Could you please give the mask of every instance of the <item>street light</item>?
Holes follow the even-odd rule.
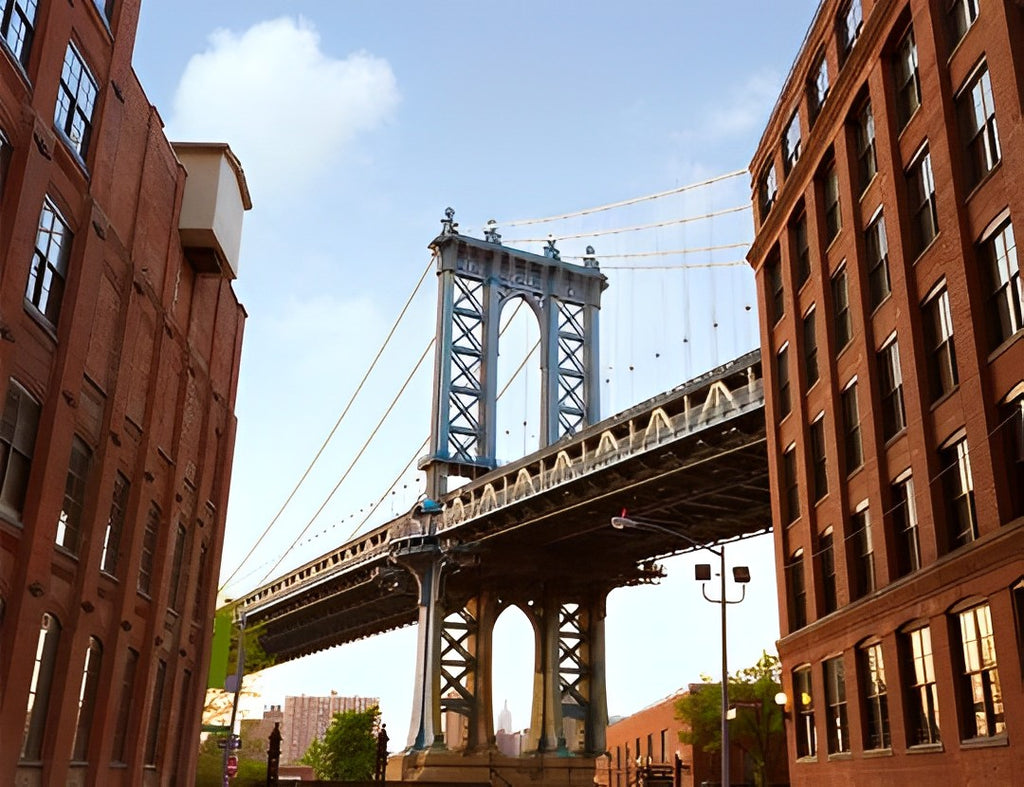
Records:
[[[734,581],[741,586],[742,594],[739,600],[729,600],[726,595],[725,549],[723,544],[716,549],[706,545],[682,533],[656,523],[636,520],[623,516],[611,517],[611,525],[618,530],[633,529],[655,532],[681,539],[693,546],[710,552],[719,558],[720,566],[720,596],[717,600],[707,595],[705,583],[711,580],[712,573],[710,564],[696,564],[695,569],[695,580],[702,582],[702,594],[707,601],[719,604],[721,611],[721,668],[722,678],[721,685],[722,705],[721,728],[722,747],[721,762],[721,780],[723,787],[730,785],[728,712],[729,704],[727,652],[727,605],[741,603],[745,597],[745,586],[750,580],[749,568],[745,566],[735,566],[732,571]]]

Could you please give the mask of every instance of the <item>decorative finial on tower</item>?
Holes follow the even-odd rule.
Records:
[[[584,267],[591,268],[595,268],[599,267],[598,262],[595,256],[595,250],[593,246],[589,245],[586,248],[583,260]]]
[[[549,233],[547,245],[544,250],[544,256],[551,259],[560,260],[560,253],[555,244],[555,237]]]
[[[458,228],[458,224],[454,220],[455,210],[451,207],[447,207],[444,212],[445,218],[441,220],[442,226],[442,235],[446,235],[457,234]]]
[[[484,230],[484,237],[485,241],[499,245],[501,245],[501,234],[498,232],[496,220],[490,219],[486,224]]]

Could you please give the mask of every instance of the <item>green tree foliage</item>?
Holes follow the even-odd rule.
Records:
[[[753,776],[757,785],[767,785],[775,757],[784,752],[783,738],[784,730],[782,709],[773,700],[780,689],[780,662],[776,656],[763,652],[761,657],[754,666],[739,670],[729,678],[729,704],[737,707],[736,718],[729,722],[730,741],[746,754],[753,769]],[[710,677],[702,676],[703,684],[676,701],[675,718],[686,723],[688,729],[680,733],[680,740],[706,752],[717,752],[721,750],[721,684],[712,682]]]
[[[315,738],[300,762],[312,766],[319,780],[366,781],[372,779],[376,762],[376,731],[380,716],[379,708],[375,706],[364,711],[346,711],[335,714],[322,739]]]
[[[217,740],[226,738],[222,735],[210,735],[200,746],[196,775],[196,787],[222,787],[224,749],[217,747]],[[246,756],[245,751],[237,751],[238,763],[238,771],[235,777],[231,779],[231,787],[265,787],[267,774],[265,751],[261,756]]]
[[[249,675],[273,666],[275,662],[274,656],[266,653],[261,643],[261,638],[265,632],[265,624],[247,625],[244,633],[245,647],[245,657],[243,669],[243,674]],[[232,639],[228,655],[228,673],[233,674],[236,668],[238,655],[238,628],[232,633]]]

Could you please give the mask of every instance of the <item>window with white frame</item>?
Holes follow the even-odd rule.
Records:
[[[879,389],[882,415],[883,439],[889,440],[903,430],[906,425],[902,375],[897,337],[894,333],[877,353]]]
[[[957,96],[956,100],[967,156],[968,179],[971,185],[978,183],[1001,160],[1001,150],[990,76],[986,63],[982,62],[967,81]]]
[[[58,520],[56,536],[56,544],[73,555],[77,555],[81,544],[82,534],[81,530],[86,488],[91,461],[92,452],[82,439],[75,435],[73,439],[66,480],[63,503]]]
[[[763,222],[773,207],[776,198],[778,185],[774,163],[769,163],[764,170],[761,175],[758,182],[758,193],[761,221]]]
[[[936,401],[954,389],[958,384],[958,375],[953,325],[948,293],[944,281],[930,296],[923,306],[925,347],[927,354],[927,364],[931,401]]]
[[[783,515],[784,522],[788,524],[793,522],[800,517],[800,504],[797,468],[796,447],[794,442],[785,450],[782,457],[782,475],[784,496],[783,501],[784,506]]]
[[[1008,216],[998,227],[981,242],[979,252],[988,301],[989,343],[990,349],[996,348],[1024,327],[1024,311],[1022,307],[1024,296],[1012,223]]]
[[[896,46],[893,62],[893,73],[896,90],[896,101],[898,128],[902,130],[921,104],[921,93],[918,66],[918,54],[913,29],[909,28]]]
[[[906,717],[908,746],[929,746],[941,743],[939,721],[938,697],[929,626],[916,624],[902,634],[904,692],[907,709]]]
[[[96,706],[103,650],[102,645],[97,637],[90,636],[85,658],[79,692],[75,735],[72,751],[72,762],[85,762],[88,758],[88,750],[93,718]]]
[[[879,208],[865,230],[865,250],[868,273],[869,297],[869,306],[872,311],[878,307],[891,293],[891,285],[888,260],[888,244],[884,216]]]
[[[985,603],[957,613],[962,653],[962,670],[960,678],[960,693],[961,731],[964,739],[992,737],[1006,732],[1005,713],[996,656],[994,636],[989,605]]]
[[[863,501],[850,516],[850,537],[851,597],[855,599],[862,597],[875,590],[876,583],[870,515],[867,501]]]
[[[805,384],[809,388],[816,383],[819,377],[819,369],[817,353],[816,322],[816,311],[813,307],[805,315],[802,322],[802,337],[805,378]]]
[[[859,414],[857,386],[857,380],[853,379],[841,392],[841,406],[843,421],[843,428],[845,467],[848,476],[860,468],[863,463],[863,455]]]
[[[886,675],[882,647],[880,642],[872,642],[861,647],[860,651],[864,723],[864,749],[869,750],[887,749],[891,746]]]
[[[798,290],[810,277],[811,268],[807,218],[806,212],[802,212],[790,226],[795,262],[796,286]]]
[[[837,610],[838,606],[837,586],[834,553],[834,529],[829,525],[819,536],[817,550],[819,569],[822,585],[822,599],[821,604],[822,614],[828,614]]]
[[[955,48],[965,35],[979,15],[978,0],[947,0],[948,7],[947,12],[951,44]]]
[[[835,344],[837,352],[842,350],[849,344],[853,337],[852,320],[850,309],[848,286],[848,276],[845,264],[840,266],[831,279],[832,309]]]
[[[859,184],[861,191],[865,189],[877,173],[877,162],[875,142],[875,127],[872,109],[870,100],[865,100],[858,109],[854,118],[854,126],[856,134],[856,144]]]
[[[781,347],[776,356],[776,386],[778,405],[778,420],[785,418],[791,411],[791,390],[788,357],[789,346],[787,342]]]
[[[845,60],[859,36],[863,26],[863,18],[860,0],[848,0],[840,6],[837,22],[841,60]]]
[[[40,404],[13,378],[9,380],[0,430],[0,509],[15,525],[20,523],[33,457],[36,437],[41,409]]]
[[[788,175],[798,160],[801,152],[801,131],[798,111],[794,111],[791,119],[786,129],[783,139],[783,146],[784,174]]]
[[[934,181],[929,150],[926,145],[917,154],[906,172],[909,202],[913,217],[912,228],[912,236],[915,255],[919,254],[928,246],[938,233],[938,223]]]
[[[120,545],[130,490],[130,482],[122,473],[117,472],[115,477],[110,509],[104,535],[100,564],[100,570],[112,576],[117,576],[117,570],[120,554]]]
[[[815,120],[822,108],[828,95],[830,87],[828,69],[825,54],[821,53],[811,71],[811,79],[809,87],[809,103],[811,122]]]
[[[791,556],[785,567],[785,573],[788,603],[788,615],[790,631],[795,631],[807,625],[806,588],[803,559],[804,559],[804,552],[802,548],[798,548]]]
[[[842,655],[826,660],[823,665],[827,710],[826,724],[827,730],[827,746],[829,754],[833,754],[850,751],[849,722],[848,723],[845,675],[845,670]]]
[[[891,486],[891,504],[890,515],[892,526],[892,539],[896,553],[896,566],[898,574],[902,576],[920,569],[922,565],[921,559],[919,530],[912,474],[908,470],[894,481]]]
[[[815,503],[820,500],[828,493],[827,456],[825,446],[824,423],[824,412],[821,412],[810,426],[809,433],[809,440],[811,452],[813,491]]]
[[[20,759],[27,762],[39,762],[42,758],[42,748],[47,720],[49,703],[61,629],[60,623],[56,616],[48,612],[43,614],[34,656],[34,664],[29,689]]]
[[[796,717],[796,746],[798,758],[812,758],[816,756],[817,750],[817,741],[814,708],[811,667],[806,665],[796,668],[793,672],[793,696],[792,701]]]
[[[839,189],[839,181],[834,159],[830,158],[825,165],[821,177],[825,211],[825,232],[826,242],[831,242],[838,234],[842,226],[842,216]]]
[[[84,159],[87,153],[92,129],[92,117],[97,94],[97,85],[74,44],[69,42],[64,59],[54,117],[54,123],[78,155]]]
[[[43,203],[27,285],[26,300],[53,326],[57,326],[67,273],[72,234],[67,224],[52,202],[47,197]]]
[[[978,532],[972,469],[966,437],[962,436],[953,440],[939,451],[946,512],[947,540],[947,550],[952,550],[977,540]]]
[[[35,27],[37,11],[37,0],[2,0],[2,16],[0,16],[0,35],[7,48],[22,67],[27,68]]]

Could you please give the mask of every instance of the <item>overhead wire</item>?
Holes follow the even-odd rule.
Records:
[[[434,257],[431,258],[406,301],[383,342],[329,433],[322,443],[311,461],[277,512],[233,571],[219,586],[218,592],[222,592],[250,558],[276,523],[305,481],[337,431],[389,344],[429,272],[434,265]]]

